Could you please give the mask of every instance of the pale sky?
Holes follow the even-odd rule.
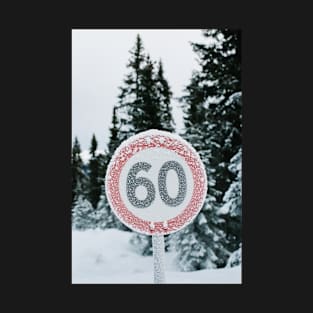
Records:
[[[129,51],[133,48],[138,32],[142,38],[145,52],[149,53],[153,61],[158,61],[161,57],[163,64],[165,77],[169,82],[174,97],[180,97],[184,88],[188,83],[191,77],[192,70],[198,69],[197,58],[189,42],[204,42],[208,41],[201,35],[201,30],[145,29],[134,30],[128,29],[121,30],[101,29],[90,29],[82,30],[72,30],[72,139],[77,136],[83,150],[89,149],[92,134],[95,133],[98,143],[98,148],[103,150],[108,142],[113,107],[117,102],[117,98],[119,91],[118,87],[122,86],[124,77],[130,71],[125,67],[130,57]],[[182,111],[177,100],[172,100],[173,114],[178,132],[182,127]]]

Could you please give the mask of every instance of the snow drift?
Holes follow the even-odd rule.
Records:
[[[132,233],[122,231],[115,229],[102,230],[96,229],[97,230],[76,231],[72,231],[72,284],[153,284],[153,256],[142,256],[136,253],[134,249],[129,242]],[[241,266],[219,269],[203,270],[191,272],[180,272],[175,264],[175,252],[167,252],[165,255],[166,283],[171,284],[241,284]]]

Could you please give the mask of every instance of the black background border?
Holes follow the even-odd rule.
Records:
[[[166,303],[194,310],[197,303],[212,311],[213,307],[220,311],[240,308],[251,301],[260,309],[266,309],[268,304],[286,300],[278,297],[276,291],[291,281],[296,275],[287,271],[290,266],[280,260],[290,247],[296,245],[281,228],[286,222],[285,215],[294,217],[293,208],[303,206],[303,199],[290,196],[295,192],[294,186],[285,181],[297,172],[290,159],[291,140],[301,147],[307,142],[304,136],[297,136],[289,130],[290,122],[307,101],[304,94],[294,93],[290,77],[299,77],[299,64],[292,63],[300,41],[305,39],[304,33],[286,25],[292,17],[298,16],[303,30],[308,27],[304,13],[290,4],[266,6],[260,3],[241,6],[235,3],[207,3],[205,7],[193,3],[174,5],[154,3],[151,9],[145,1],[137,10],[134,3],[124,4],[117,2],[103,8],[80,6],[41,7],[29,4],[21,4],[17,10],[12,10],[12,20],[18,20],[22,23],[9,22],[5,35],[8,39],[6,65],[8,70],[7,81],[13,83],[13,88],[8,90],[8,108],[13,110],[15,127],[6,128],[12,136],[5,143],[8,151],[17,147],[16,153],[9,159],[15,163],[14,176],[10,171],[6,182],[13,187],[13,193],[9,195],[11,220],[15,224],[3,222],[8,228],[4,246],[7,250],[4,259],[12,269],[7,271],[6,289],[14,295],[20,290],[19,301],[10,302],[13,307],[16,303],[33,307],[42,305],[59,310],[65,304],[69,310],[74,306],[91,311],[96,306],[103,310],[112,297],[122,296],[123,300],[117,299],[116,306],[140,307],[143,299],[150,299],[147,307],[163,308]],[[243,285],[71,285],[71,250],[69,208],[71,196],[70,168],[71,132],[71,28],[196,28],[229,27],[242,29],[243,47],[242,71],[243,91]],[[307,134],[309,122],[303,114],[297,130]],[[298,56],[299,60],[310,55],[308,51]],[[308,80],[302,87],[306,90],[310,88]],[[295,102],[298,110],[293,110]]]

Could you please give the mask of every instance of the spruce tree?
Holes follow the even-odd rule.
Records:
[[[107,199],[105,189],[105,185],[103,184],[101,189],[101,193],[97,207],[97,221],[98,227],[102,229],[115,228],[122,230],[130,230],[126,226],[122,224],[112,211]],[[116,106],[114,106],[113,110],[108,147],[108,151],[106,154],[106,161],[103,165],[102,169],[103,177],[104,179],[108,164],[111,159],[113,154],[118,146],[120,145],[121,141],[119,138],[119,125]]]
[[[119,137],[119,123],[117,115],[117,109],[115,105],[113,108],[112,122],[111,123],[109,140],[108,147],[108,161],[110,160],[112,156],[116,149],[120,144],[121,143]]]
[[[89,182],[88,199],[94,208],[96,209],[98,202],[100,198],[101,190],[101,186],[102,186],[104,182],[103,181],[104,177],[103,168],[102,164],[103,156],[99,156],[96,151],[97,151],[97,148],[98,144],[95,135],[93,134],[91,142],[90,151],[90,153],[91,157],[89,161]]]
[[[158,64],[157,74],[155,79],[158,105],[160,106],[160,119],[161,125],[160,129],[163,130],[171,132],[175,131],[174,130],[174,123],[172,115],[172,109],[170,105],[171,100],[172,96],[173,95],[167,80],[165,79],[162,61],[160,60]]]
[[[240,244],[238,249],[233,252],[232,253],[229,258],[227,262],[226,268],[227,267],[233,267],[241,265],[242,261],[242,251],[241,244]]]
[[[216,200],[213,204],[216,208],[221,207],[224,203],[224,197],[232,182],[236,180],[236,176],[230,169],[231,159],[238,152],[241,147],[242,117],[241,67],[241,31],[226,29],[224,30],[208,30],[204,32],[205,36],[214,40],[209,44],[194,44],[193,46],[200,59],[201,71],[200,75],[202,88],[206,98],[205,103],[208,109],[206,114],[207,124],[204,140],[210,151],[210,155],[208,159],[210,170],[210,175],[215,183],[211,185],[209,193],[214,195]],[[240,239],[241,220],[225,214],[223,217],[225,221],[223,228],[226,233],[227,240],[226,247],[231,252],[239,248]]]
[[[240,246],[241,240],[241,233],[242,211],[242,172],[241,168],[242,162],[242,149],[240,148],[238,152],[234,155],[228,168],[235,175],[235,179],[231,184],[229,188],[224,195],[223,199],[224,205],[220,208],[218,213],[226,219],[226,229],[227,239],[229,243],[230,250],[234,251]]]
[[[96,212],[97,216],[97,225],[100,229],[117,228],[118,228],[117,225],[116,218],[112,212],[107,200],[106,196],[104,191],[100,195],[100,199],[98,203]],[[103,186],[103,191],[104,189],[104,187]]]
[[[233,238],[230,238],[228,232],[229,228],[227,216],[218,215],[218,210],[223,204],[223,196],[236,176],[228,168],[232,157],[239,149],[241,145],[241,100],[240,67],[240,32],[228,30],[207,30],[203,34],[211,39],[211,44],[193,44],[193,48],[199,57],[201,70],[193,73],[191,81],[185,91],[186,95],[182,98],[185,108],[185,131],[184,136],[194,147],[199,153],[205,165],[208,178],[208,193],[200,214],[191,225],[187,227],[177,234],[174,244],[178,252],[178,261],[183,269],[194,270],[210,265],[220,267],[225,266],[231,251],[238,248],[238,237],[235,245]],[[195,248],[187,242],[189,237],[191,242],[195,237],[197,241],[198,258],[191,258]],[[199,227],[199,223],[209,228],[205,232]],[[207,254],[199,253],[204,249],[215,254]],[[207,223],[203,223],[203,216]]]
[[[241,94],[241,35],[240,31],[226,29],[224,30],[206,30],[203,35],[212,39],[213,43],[207,45],[203,44],[194,44],[193,46],[200,59],[201,71],[200,75],[202,88],[205,95],[207,108],[208,108],[206,116],[208,128],[208,135],[205,139],[211,151],[210,163],[214,170],[214,177],[216,181],[217,201],[221,204],[224,194],[235,176],[228,169],[231,157],[237,152],[241,146],[242,111]]]
[[[96,228],[96,213],[91,204],[88,200],[84,198],[84,196],[79,195],[76,201],[72,211],[72,225],[73,229],[78,230],[92,229]]]
[[[140,106],[139,109],[132,111],[132,123],[135,134],[149,129],[163,129],[161,119],[162,113],[162,109],[161,105],[158,91],[157,87],[157,83],[154,65],[149,55],[147,55],[141,72],[140,81],[141,82],[139,90],[140,102],[139,101]],[[151,236],[135,233],[131,239],[131,243],[135,246],[138,252],[143,255],[152,255],[152,240]],[[168,245],[166,243],[166,248]]]
[[[176,260],[180,268],[185,271],[191,271],[209,268],[221,267],[225,265],[229,254],[225,247],[226,239],[226,234],[222,229],[223,225],[223,221],[217,214],[214,204],[216,200],[215,193],[208,192],[208,193],[201,211],[192,223],[172,236],[170,242],[177,252],[177,256]],[[210,165],[208,161],[211,153],[204,139],[207,129],[206,112],[206,108],[204,104],[205,96],[201,87],[198,74],[194,72],[192,76],[190,84],[185,89],[186,95],[181,99],[184,103],[184,118],[185,130],[182,136],[195,148],[204,164],[208,179],[208,186],[214,186],[215,182],[211,174]]]
[[[181,270],[186,271],[192,271],[210,268],[215,268],[217,267],[216,263],[218,258],[214,250],[214,240],[217,240],[217,235],[210,229],[208,221],[203,212],[200,212],[195,221],[183,229],[172,235],[171,241],[174,242],[174,246],[178,251],[176,260]]]
[[[145,54],[142,41],[138,34],[134,48],[130,51],[131,55],[128,65],[130,71],[127,75],[123,85],[120,89],[118,112],[119,116],[119,138],[120,142],[137,133],[150,129],[164,129],[172,131],[172,119],[170,105],[171,92],[168,84],[164,77],[162,63],[156,72],[155,66],[149,55]],[[136,245],[141,254],[148,255],[152,253],[152,242],[149,236],[139,234],[135,234],[132,239],[132,243]]]
[[[143,131],[150,129],[165,129],[171,131],[173,130],[173,125],[170,106],[170,99],[172,95],[168,84],[163,74],[163,68],[161,64],[156,71],[155,64],[145,52],[141,38],[137,34],[135,45],[130,51],[130,58],[127,64],[128,72],[125,79],[123,81],[118,98],[118,105],[114,108],[112,122],[112,126],[110,130],[110,141],[108,147],[110,159],[113,153],[120,143],[131,136]],[[151,239],[145,235],[138,235],[136,234],[132,241],[143,248],[140,249],[142,254],[151,254]],[[101,207],[103,208],[108,204],[104,194],[102,194],[102,203]],[[106,210],[110,210],[108,206]],[[141,240],[142,244],[138,244]]]
[[[72,149],[71,161],[72,183],[72,208],[74,204],[74,201],[77,200],[77,199],[79,195],[84,195],[86,191],[87,177],[86,173],[84,171],[84,165],[80,155],[81,154],[81,150],[79,142],[77,137],[75,137]]]
[[[128,138],[136,133],[136,126],[138,122],[137,118],[140,117],[140,112],[142,112],[143,101],[141,95],[141,81],[142,71],[144,64],[145,57],[143,44],[141,38],[138,33],[136,40],[135,45],[130,51],[131,56],[127,65],[129,72],[123,82],[125,83],[120,88],[120,93],[118,97],[118,106],[120,130],[119,133],[119,140],[122,141]]]
[[[138,133],[150,129],[161,129],[161,107],[157,95],[157,91],[155,78],[155,72],[154,65],[149,55],[146,56],[144,66],[141,72],[141,76],[140,95],[141,102],[140,109],[132,114],[132,122],[136,133]]]
[[[125,79],[122,87],[120,87],[119,102],[117,109],[119,117],[119,130],[118,138],[122,141],[139,132],[150,129],[161,129],[170,131],[174,131],[174,125],[170,103],[172,95],[169,84],[165,78],[162,62],[160,61],[156,70],[155,65],[148,54],[145,54],[143,44],[139,34],[136,39],[135,45],[130,52],[131,56],[127,66],[130,70]]]

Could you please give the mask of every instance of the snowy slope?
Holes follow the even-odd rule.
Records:
[[[153,283],[153,256],[141,256],[137,254],[129,243],[131,233],[121,231],[114,229],[104,230],[72,231],[72,284],[87,283],[94,284],[135,283]],[[225,283],[236,284],[241,283],[241,267],[210,270],[204,270],[192,272],[180,272],[175,265],[174,258],[174,253],[170,252],[165,254],[166,283],[179,283],[196,284],[200,283],[211,284],[216,284]]]

